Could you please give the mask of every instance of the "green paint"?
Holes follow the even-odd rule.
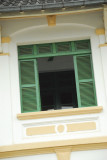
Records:
[[[84,93],[88,93],[86,94],[88,95],[92,94],[93,97],[94,94],[94,98],[92,97],[90,98],[93,100],[92,105],[96,105],[97,104],[95,87],[94,76],[92,63],[91,52],[90,41],[88,40],[82,40],[82,41],[62,42],[55,43],[41,44],[19,46],[18,48],[19,68],[19,78],[20,86],[21,106],[21,112],[39,111],[41,110],[40,90],[39,81],[39,75],[37,65],[37,58],[50,57],[69,55],[73,55],[75,72],[76,86],[77,91],[78,107],[86,107],[82,105],[83,100],[85,105],[85,103],[86,103],[88,107],[88,102],[91,100],[89,100],[87,95],[86,99],[88,100],[85,101],[81,98],[85,97]],[[34,106],[33,105],[35,104],[32,104],[32,111],[29,105],[26,110],[26,106],[23,106],[23,101],[27,101],[29,100],[25,98],[28,97],[29,99],[33,99],[33,103],[34,101],[34,97],[31,95],[28,96],[25,91],[26,90],[29,94],[30,92],[34,93],[36,102],[35,101],[36,105],[34,110],[33,111]],[[23,69],[23,74],[25,74],[25,73],[29,75],[31,74],[32,78],[30,80],[30,76],[25,75],[25,78],[21,73],[21,69],[22,71],[21,64],[21,63],[25,62],[28,62],[28,66],[27,69]],[[33,71],[32,67],[30,63],[32,61],[34,64],[34,77],[33,76]],[[30,83],[26,83],[24,84],[23,85],[22,80],[28,82],[32,82]],[[86,65],[84,67],[82,66],[81,62]],[[29,65],[31,67],[32,71],[29,69]],[[35,76],[35,82],[33,82],[33,80]],[[91,70],[89,67],[91,63]],[[88,88],[89,92],[87,92],[87,88]],[[95,98],[95,104],[93,103],[94,101]],[[88,60],[87,58],[88,55]],[[85,72],[84,70],[85,67]],[[32,73],[29,72],[31,71]],[[90,56],[90,60],[89,58]],[[82,71],[82,75],[81,73]],[[35,91],[34,89],[35,87]],[[24,98],[23,96],[24,94]]]

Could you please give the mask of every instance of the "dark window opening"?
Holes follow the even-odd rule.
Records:
[[[73,61],[73,56],[60,56],[56,57],[53,57],[50,61],[49,59],[51,58],[42,58],[38,59],[39,77],[40,91],[41,101],[41,105],[42,111],[48,110],[59,109],[75,108],[78,107],[77,101],[76,86],[75,81],[75,77]]]

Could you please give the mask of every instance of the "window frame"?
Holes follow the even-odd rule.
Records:
[[[18,56],[19,61],[24,60],[28,60],[33,59],[31,60],[35,59],[36,63],[36,69],[37,67],[37,59],[40,58],[51,57],[55,56],[54,57],[58,56],[73,55],[73,57],[75,57],[81,55],[91,55],[91,51],[90,40],[80,40],[78,41],[70,41],[64,42],[50,43],[37,44],[31,45],[33,48],[32,47],[33,52],[34,53],[30,55],[26,55]],[[35,93],[37,93],[37,102],[38,100],[37,109],[39,105],[39,109],[37,111],[41,111],[41,106],[40,91],[39,83],[38,68],[35,73],[36,73],[37,85],[37,89],[35,90],[39,91]],[[38,46],[42,46],[42,45],[44,46],[49,44],[50,45],[52,45],[52,53],[45,53],[39,54],[38,51]],[[62,44],[66,43],[70,43],[71,47],[70,45],[70,51],[61,52],[57,52],[57,44],[60,43],[58,44],[64,43]],[[88,42],[89,44],[88,43],[89,48],[87,49],[83,49],[77,50],[76,46],[76,42]],[[91,64],[92,70],[93,77],[94,77],[94,73],[92,65]],[[94,90],[96,96],[96,88],[94,87]],[[78,93],[78,88],[76,84],[77,91]],[[22,100],[21,101],[21,109],[22,107]],[[77,102],[79,101],[79,97],[78,99],[77,97]],[[94,81],[94,85],[95,87],[95,79]],[[97,101],[97,96],[96,98],[96,103]],[[26,45],[26,46],[30,46],[30,45]],[[79,105],[78,108],[80,108]],[[23,111],[23,109],[20,110]],[[36,110],[34,111],[35,113],[36,111]],[[78,97],[78,95],[76,96]],[[20,98],[22,99],[22,97]],[[19,52],[19,49],[18,50]],[[75,61],[74,62],[75,64]],[[92,64],[92,61],[91,62]],[[20,80],[20,77],[19,78]]]

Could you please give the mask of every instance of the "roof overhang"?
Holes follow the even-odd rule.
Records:
[[[43,17],[51,15],[64,15],[73,14],[77,14],[89,12],[103,11],[104,6],[102,5],[98,5],[96,6],[87,6],[77,7],[62,9],[64,8],[58,9],[54,9],[40,10],[36,11],[38,10],[23,11],[19,11],[9,12],[10,13],[6,12],[0,13],[0,20],[8,19],[29,18],[39,17]]]

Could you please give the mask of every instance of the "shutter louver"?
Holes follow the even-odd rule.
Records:
[[[49,44],[45,45],[38,45],[38,53],[40,54],[51,53],[52,51],[52,46]]]
[[[34,62],[32,61],[23,61],[23,63],[22,61],[20,65],[21,67],[21,84],[35,84],[35,77],[34,66]]]
[[[98,105],[96,103],[96,96],[95,92],[94,79],[92,71],[91,56],[92,55],[86,55],[82,56],[75,56],[75,62],[76,68],[75,66],[76,78],[77,91],[78,99],[78,103],[79,107],[83,107],[92,106]]]
[[[22,108],[22,112],[30,112],[35,111],[37,110],[36,97],[36,88],[35,73],[34,69],[35,61],[36,60],[31,60],[27,61],[20,61],[20,71],[21,77],[20,75],[21,79],[20,81],[21,85],[21,92],[22,98],[21,96]]]
[[[94,89],[93,82],[83,82],[85,83],[80,83],[79,85],[80,91],[81,105],[82,106],[87,106],[85,107],[89,106],[92,106],[96,104],[95,100]]]
[[[30,55],[34,54],[33,53],[33,46],[32,45],[30,46],[21,46],[17,49],[19,49],[19,56]]]
[[[36,103],[36,88],[34,87],[26,87],[22,88],[22,101],[23,111],[26,112],[31,112],[37,110]]]
[[[86,79],[92,79],[92,75],[91,64],[90,56],[78,56],[77,59],[77,65],[79,69],[78,70],[78,76],[79,80]]]
[[[90,46],[89,41],[79,41],[75,42],[76,51],[77,50],[85,50],[90,49]]]
[[[58,43],[57,46],[57,52],[65,52],[70,51],[70,43]]]

